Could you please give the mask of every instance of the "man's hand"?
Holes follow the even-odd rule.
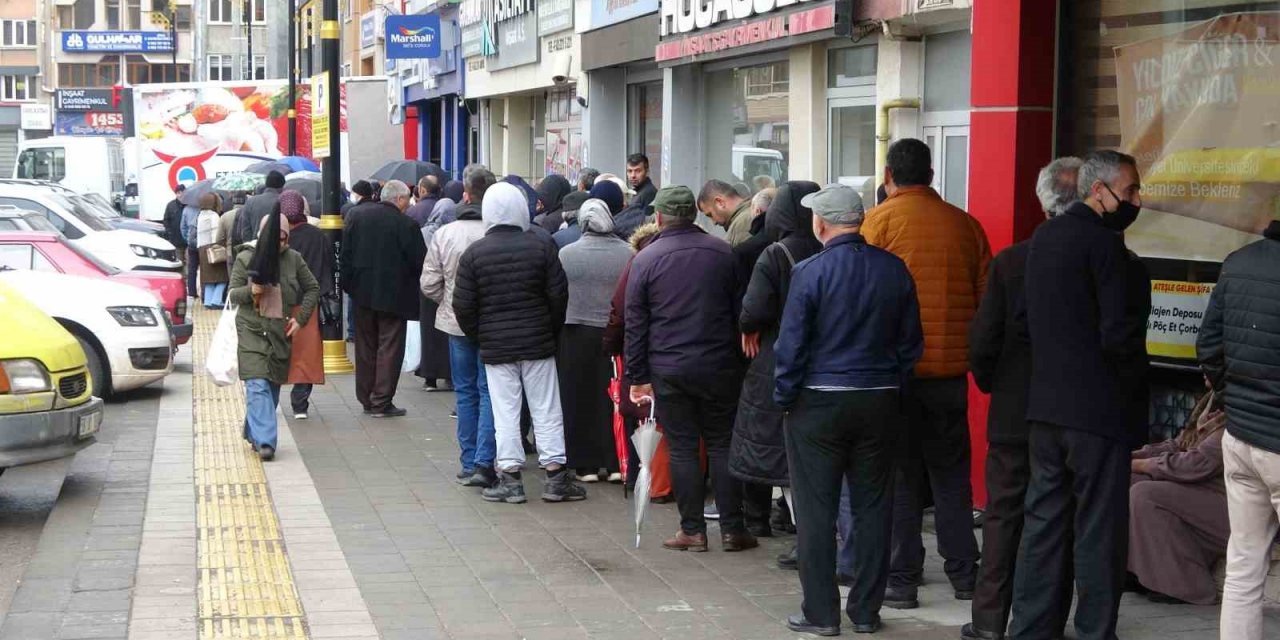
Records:
[[[630,387],[630,398],[633,403],[638,405],[647,404],[652,401],[653,392],[651,383],[650,384],[634,385]]]
[[[742,350],[747,357],[753,359],[759,354],[760,348],[760,337],[758,332],[753,333],[745,333],[741,335],[741,342]]]
[[[289,318],[285,326],[285,331],[286,337],[291,338],[293,337],[300,327],[297,321],[293,318]]]

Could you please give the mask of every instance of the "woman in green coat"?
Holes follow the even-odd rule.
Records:
[[[256,246],[239,250],[233,265],[228,294],[228,301],[239,306],[236,317],[239,374],[246,388],[246,412],[244,435],[264,461],[273,459],[277,442],[276,410],[281,386],[288,378],[292,335],[309,320],[318,303],[319,285],[300,253],[288,248],[289,226],[280,213],[278,203],[272,214],[263,218]]]

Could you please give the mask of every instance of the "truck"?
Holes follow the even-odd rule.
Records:
[[[173,199],[174,188],[227,173],[242,171],[255,162],[278,159],[287,154],[288,126],[288,86],[286,80],[261,80],[255,81],[167,83],[136,85],[132,89],[133,137],[126,141],[125,149],[133,154],[130,165],[136,173],[140,218],[161,221],[166,204]],[[386,162],[401,158],[381,155],[388,149],[403,149],[402,126],[389,124],[389,118],[363,117],[352,121],[363,157],[350,157],[347,111],[365,114],[386,113],[385,77],[343,79],[341,84],[340,145],[342,150],[341,181],[350,185],[352,176],[363,177]],[[310,84],[304,80],[296,85],[297,156],[312,158],[312,110]]]

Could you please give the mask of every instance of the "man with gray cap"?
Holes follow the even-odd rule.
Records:
[[[891,487],[896,434],[900,421],[900,390],[923,352],[922,329],[914,282],[904,262],[887,251],[868,245],[860,232],[864,211],[860,196],[849,186],[833,184],[800,200],[813,211],[813,232],[824,245],[823,251],[795,265],[777,341],[775,401],[788,411],[785,426],[788,461],[795,503],[799,568],[803,594],[802,613],[787,618],[790,630],[829,636],[840,634],[839,596],[835,573],[836,553],[835,531],[842,486],[847,481],[855,525],[854,578],[846,610],[857,633],[877,631],[888,573],[892,517]]]
[[[693,223],[696,215],[693,193],[685,186],[666,186],[656,194],[653,205],[663,229],[659,236],[634,258],[626,289],[624,346],[627,378],[632,382],[630,397],[638,405],[656,398],[656,412],[669,444],[672,485],[681,518],[681,531],[663,543],[669,550],[706,552],[708,548],[704,510],[704,478],[699,459],[699,442],[705,442],[720,521],[721,543],[724,551],[739,551],[757,547],[759,542],[745,528],[741,485],[728,472],[729,449],[744,371],[736,328],[739,309],[736,263],[728,243],[708,235]]]

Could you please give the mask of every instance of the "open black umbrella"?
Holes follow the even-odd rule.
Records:
[[[304,178],[299,178],[286,181],[284,189],[296,191],[301,194],[308,204],[310,211],[310,215],[314,217],[320,217],[322,214],[321,204],[322,200],[322,184],[320,181]]]
[[[295,170],[290,165],[280,161],[274,160],[264,160],[248,165],[243,171],[255,174],[265,175],[273,171],[277,171],[283,175],[287,175]]]
[[[181,203],[187,206],[199,206],[200,198],[205,194],[214,191],[212,179],[206,179],[195,183],[187,187],[178,199]]]
[[[406,160],[397,160],[386,164],[370,175],[369,179],[376,180],[383,183],[390,180],[399,180],[410,186],[414,185],[423,177],[427,175],[435,175],[442,186],[449,180],[449,175],[436,164],[429,162]]]

